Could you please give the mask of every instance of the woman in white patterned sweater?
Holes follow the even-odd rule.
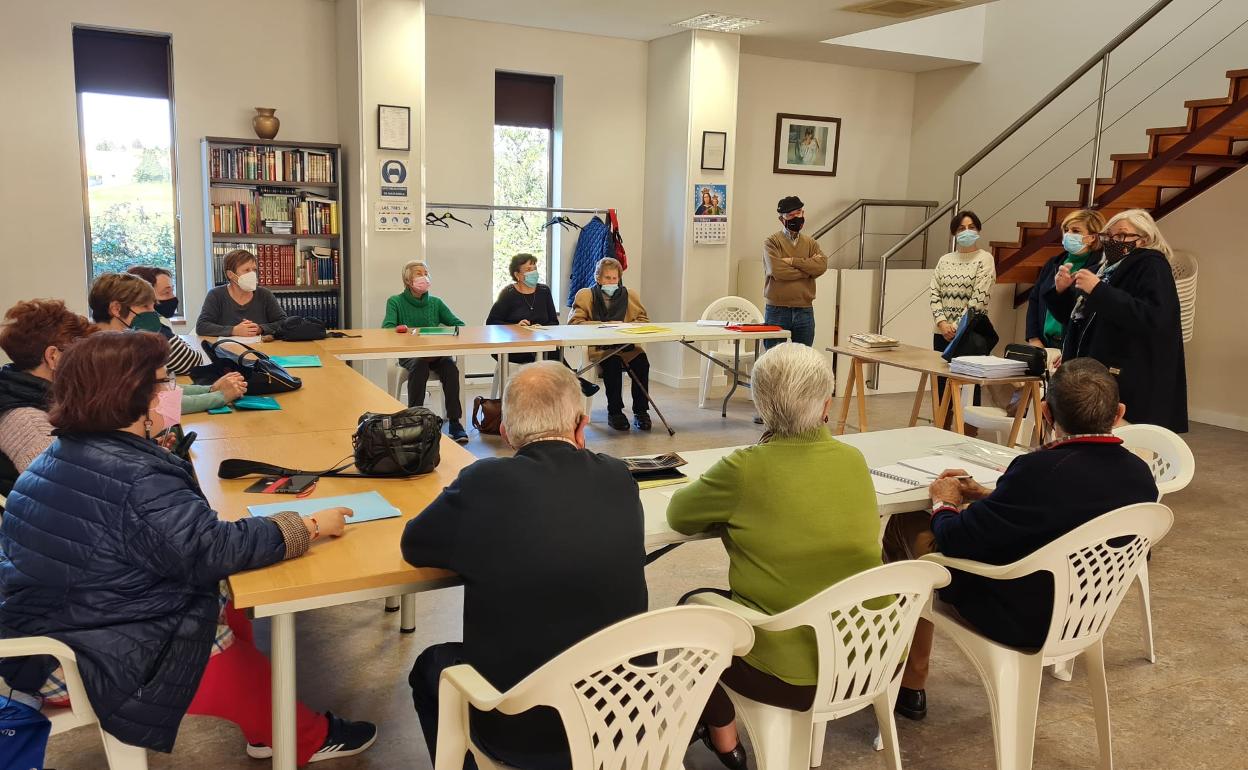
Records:
[[[968,308],[987,310],[991,289],[996,280],[994,257],[989,252],[978,247],[982,222],[973,211],[961,211],[952,219],[950,228],[956,242],[956,250],[942,256],[938,262],[930,284],[930,308],[935,321],[934,349],[942,351],[954,336],[960,319]]]

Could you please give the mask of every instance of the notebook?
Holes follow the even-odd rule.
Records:
[[[369,492],[329,497],[297,499],[286,502],[247,506],[251,516],[271,516],[284,511],[293,511],[303,516],[322,510],[339,506],[349,508],[353,511],[353,515],[345,520],[349,525],[367,521],[396,517],[400,516],[400,511],[375,490]]]
[[[960,458],[941,455],[931,455],[923,457],[902,460],[898,463],[903,466],[928,475],[929,483],[947,469],[963,469],[971,476],[973,480],[983,485],[994,485],[1003,473],[999,471],[985,466],[972,463]]]
[[[670,328],[654,325],[639,325],[641,326],[619,327],[620,333],[639,335],[662,333],[670,332]]]
[[[253,410],[280,410],[281,408],[279,404],[273,397],[263,396],[244,395],[233,402],[233,406],[238,409]]]
[[[419,327],[413,332],[420,335],[438,335],[457,336],[459,333],[459,327],[433,326],[427,327]]]
[[[928,486],[935,477],[918,470],[899,464],[893,464],[870,469],[871,479],[876,492],[883,495],[899,493]]]
[[[289,355],[285,356],[270,356],[271,360],[284,368],[306,368],[321,367],[322,363],[319,355]]]

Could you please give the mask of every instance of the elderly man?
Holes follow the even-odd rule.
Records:
[[[622,461],[586,450],[584,402],[575,375],[559,362],[545,361],[527,365],[509,381],[503,397],[503,436],[516,451],[514,457],[481,459],[466,468],[421,514],[407,524],[402,540],[402,554],[410,564],[446,568],[459,574],[465,583],[463,642],[434,645],[419,655],[410,676],[414,702],[432,759],[436,747],[439,676],[444,668],[467,662],[502,692],[575,643],[610,625],[648,609],[644,573],[643,513],[636,484]],[[570,764],[564,731],[555,711],[537,709],[523,714],[473,713],[472,724],[476,744],[503,763],[528,770],[566,768]]]
[[[1086,358],[1065,362],[1053,376],[1039,416],[1054,429],[1056,439],[1040,449],[1014,459],[992,492],[973,481],[956,479],[966,471],[948,470],[930,486],[931,513],[917,512],[893,517],[884,538],[888,559],[913,558],[933,550],[954,557],[1001,565],[1015,562],[1083,524],[1120,507],[1157,500],[1158,490],[1148,466],[1110,432],[1124,414],[1115,379],[1101,363]],[[1021,648],[1039,648],[1047,635],[1054,597],[1051,578],[1042,572],[1006,582],[955,572],[951,585],[939,592],[942,600],[953,605],[968,623],[998,643]],[[932,624],[921,619],[908,657],[896,711],[913,720],[926,716],[925,684],[932,643]]]
[[[768,237],[764,243],[765,282],[764,286],[765,322],[791,331],[791,341],[811,346],[814,342],[814,324],[813,303],[816,293],[816,279],[827,271],[827,259],[814,239],[800,234],[805,222],[803,202],[796,196],[788,196],[778,201],[777,212],[782,229]],[[778,339],[764,340],[764,346],[769,349],[779,343]]]

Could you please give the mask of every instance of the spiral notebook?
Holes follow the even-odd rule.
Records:
[[[934,477],[912,468],[899,464],[893,464],[870,469],[871,479],[877,494],[885,495],[898,493],[928,486]]]

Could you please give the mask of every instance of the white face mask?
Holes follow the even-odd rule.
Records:
[[[254,271],[240,276],[237,279],[238,288],[244,291],[250,292],[255,291],[258,285],[258,273]]]

